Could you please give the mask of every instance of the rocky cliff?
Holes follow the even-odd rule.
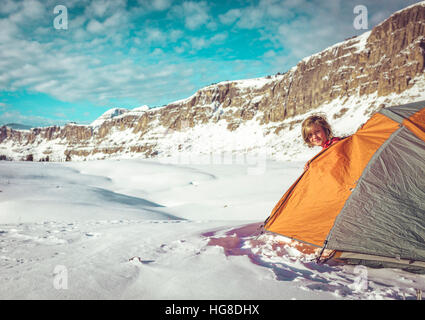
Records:
[[[205,154],[219,152],[250,152],[261,149],[269,156],[281,159],[294,159],[294,154],[286,151],[291,145],[299,143],[299,125],[306,113],[319,111],[327,114],[330,120],[340,132],[351,133],[373,113],[386,103],[390,105],[424,99],[425,77],[425,3],[420,3],[395,13],[382,23],[360,36],[349,39],[304,59],[286,73],[255,79],[222,82],[202,88],[189,98],[171,103],[161,108],[140,108],[136,110],[112,109],[89,126],[71,124],[61,127],[34,128],[28,131],[11,129],[5,126],[0,128],[0,154],[3,158],[19,160],[24,159],[59,161],[69,160],[102,159],[110,157],[164,157],[183,152],[187,154]],[[350,119],[353,125],[348,128],[345,119]]]

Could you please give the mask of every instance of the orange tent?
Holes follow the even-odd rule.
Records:
[[[309,167],[287,191],[273,209],[264,226],[266,230],[317,246],[338,251],[338,257],[343,258],[349,256],[352,262],[368,260],[383,265],[416,261],[415,266],[425,266],[425,102],[418,102],[407,105],[385,108],[371,117],[356,133],[323,150],[311,160]]]

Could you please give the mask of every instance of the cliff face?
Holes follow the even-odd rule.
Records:
[[[394,95],[403,97],[403,102],[423,98],[418,92],[425,82],[424,74],[425,58],[425,5],[419,4],[396,13],[370,31],[335,45],[321,52],[304,59],[286,73],[255,79],[223,82],[203,88],[187,99],[171,103],[165,107],[134,111],[118,109],[104,117],[91,126],[71,125],[33,129],[29,131],[13,130],[4,126],[0,128],[0,154],[11,159],[23,159],[32,154],[35,161],[49,155],[51,160],[96,159],[114,156],[135,156],[150,157],[165,155],[174,151],[208,152],[215,148],[224,135],[233,134],[232,148],[246,149],[265,146],[281,145],[291,136],[289,132],[301,122],[300,117],[311,110],[318,110],[332,115],[336,122],[345,112],[356,109],[361,102],[364,117],[357,118],[357,122],[362,122],[383,103],[395,104]],[[247,132],[247,125],[255,125],[256,138],[241,145],[240,140]],[[209,149],[201,149],[204,144],[209,144]],[[209,134],[205,134],[205,128],[209,129]],[[339,107],[331,107],[337,103]]]

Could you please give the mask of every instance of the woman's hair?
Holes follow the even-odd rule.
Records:
[[[324,115],[311,115],[303,121],[302,126],[302,135],[303,139],[305,142],[309,147],[315,146],[311,144],[308,137],[310,129],[314,124],[321,126],[324,130],[327,138],[328,140],[332,138],[333,136],[332,130]]]

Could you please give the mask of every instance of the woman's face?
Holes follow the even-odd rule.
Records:
[[[311,144],[315,146],[321,146],[327,141],[327,137],[325,131],[322,126],[315,124],[313,124],[310,128],[310,129],[308,133],[308,138]]]

